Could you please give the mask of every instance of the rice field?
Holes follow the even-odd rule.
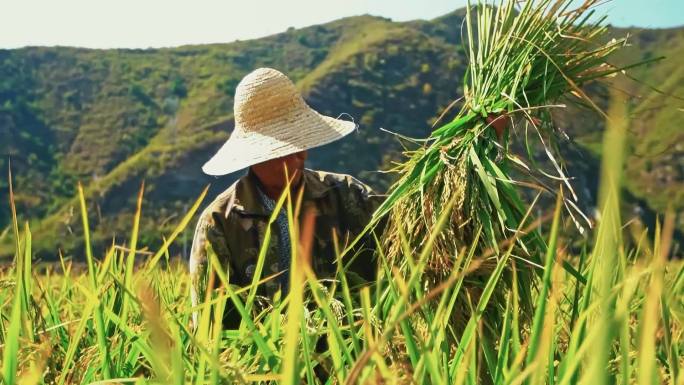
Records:
[[[390,216],[389,227],[376,238],[377,280],[362,287],[351,287],[345,275],[350,256],[340,244],[336,278],[321,282],[312,271],[306,246],[312,238],[310,223],[300,223],[296,200],[286,193],[277,204],[287,206],[293,242],[289,295],[261,298],[257,288],[271,278],[262,274],[265,252],[260,254],[251,286],[234,287],[215,256],[210,255],[213,290],[194,308],[190,298],[190,278],[185,264],[167,251],[203,206],[205,190],[152,257],[139,258],[138,226],[144,205],[144,186],[141,190],[127,245],[113,245],[100,255],[90,245],[86,197],[80,185],[77,192],[84,232],[85,269],[60,256],[59,265],[46,269],[33,267],[30,226],[19,222],[10,191],[15,247],[14,263],[0,271],[0,382],[4,384],[244,384],[253,383],[276,384],[657,384],[684,385],[684,263],[669,256],[675,213],[668,213],[650,231],[631,218],[621,218],[620,199],[625,137],[629,129],[628,104],[616,94],[606,115],[598,218],[587,220],[580,235],[570,182],[562,173],[527,203],[502,162],[523,163],[508,151],[508,137],[494,138],[485,119],[490,113],[520,115],[545,139],[553,132],[551,115],[541,107],[572,91],[582,100],[579,84],[623,70],[603,66],[604,59],[622,43],[612,42],[588,52],[581,39],[554,44],[569,35],[564,29],[552,37],[559,25],[589,39],[603,30],[599,22],[583,30],[587,8],[567,15],[568,1],[544,0],[515,12],[512,1],[503,1],[498,8],[479,7],[468,26],[468,38],[479,37],[478,44],[470,43],[469,89],[463,109],[453,121],[435,129],[422,147],[397,168],[401,176],[375,217]],[[242,318],[236,329],[223,329],[223,313],[229,304]],[[570,53],[581,55],[554,70],[548,66],[549,58]],[[519,30],[531,31],[519,46],[499,33]],[[536,217],[539,196],[556,202],[546,214]],[[543,55],[520,51],[544,43]],[[461,233],[459,220],[475,218]],[[556,15],[569,17],[558,25]],[[453,164],[470,166],[454,171]]]
[[[0,343],[3,384],[146,383],[241,384],[245,383],[312,384],[683,384],[684,263],[667,258],[672,229],[670,215],[651,233],[633,226],[629,240],[623,240],[623,222],[618,211],[622,145],[627,119],[617,119],[606,133],[602,191],[602,216],[591,237],[580,248],[572,247],[572,223],[563,213],[561,195],[549,222],[545,222],[547,249],[538,279],[528,282],[534,303],[530,314],[523,313],[517,284],[508,286],[503,303],[491,303],[492,293],[499,289],[515,243],[502,244],[502,255],[477,255],[477,241],[457,254],[453,268],[444,282],[429,288],[423,285],[431,244],[448,220],[442,215],[423,250],[401,256],[406,268],[391,265],[380,252],[377,283],[361,288],[348,287],[342,262],[335,282],[322,285],[313,274],[300,248],[296,249],[289,296],[266,301],[256,296],[256,287],[267,278],[255,274],[254,286],[239,289],[228,284],[221,269],[215,269],[221,284],[196,309],[191,306],[186,265],[172,262],[165,249],[189,222],[202,200],[202,195],[156,254],[134,269],[135,254],[114,246],[104,255],[93,255],[86,236],[87,269],[77,272],[69,261],[62,260],[60,267],[38,272],[32,268],[30,228],[15,223],[16,255],[14,264],[0,274]],[[228,300],[233,302],[243,318],[239,329],[223,330],[220,315]],[[495,265],[477,294],[468,274],[485,262]],[[462,325],[451,322],[453,312],[470,315]],[[137,214],[128,247],[135,250]],[[564,261],[581,273],[579,279],[561,266]],[[87,230],[86,202],[80,189],[84,226]],[[454,308],[460,295],[467,297],[466,308]],[[192,312],[199,311],[198,323],[191,326]],[[513,268],[510,279],[520,279]]]

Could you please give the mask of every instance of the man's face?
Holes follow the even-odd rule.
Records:
[[[307,155],[307,151],[302,151],[297,153],[274,159],[258,164],[252,166],[251,169],[265,186],[269,188],[282,190],[286,186],[287,182],[286,175],[292,180],[292,186],[296,186],[299,184]],[[287,168],[287,175],[285,171]]]

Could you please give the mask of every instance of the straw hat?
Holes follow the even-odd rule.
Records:
[[[202,168],[205,173],[211,175],[224,175],[264,161],[281,157],[332,142],[341,138],[353,131],[356,127],[353,122],[336,119],[319,114],[308,106],[290,79],[277,70],[269,68],[259,68],[244,77],[236,89],[234,108],[235,127],[231,136],[218,151]]]

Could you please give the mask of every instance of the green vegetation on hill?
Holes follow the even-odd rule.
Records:
[[[423,137],[442,110],[462,94],[460,87],[466,62],[460,42],[462,10],[433,20],[398,23],[378,17],[358,16],[249,41],[153,50],[92,50],[72,48],[29,48],[0,51],[0,169],[6,170],[11,157],[18,211],[25,218],[44,218],[33,223],[38,255],[54,258],[59,247],[68,255],[80,255],[79,223],[74,196],[77,180],[85,185],[96,246],[101,248],[115,238],[125,238],[134,210],[136,193],[143,179],[146,183],[145,222],[141,224],[142,237],[160,242],[160,237],[207,183],[211,183],[210,197],[225,188],[237,175],[215,179],[202,175],[199,167],[223,143],[232,127],[233,90],[243,75],[259,66],[272,66],[288,74],[299,86],[312,107],[333,116],[348,112],[360,125],[359,131],[341,141],[312,151],[310,166],[358,175],[379,190],[384,190],[392,177],[376,172],[398,156],[401,146],[395,136],[380,131],[380,127],[412,137]],[[684,144],[684,133],[678,121],[684,111],[684,100],[656,93],[651,85],[670,95],[684,96],[684,72],[679,63],[684,56],[684,29],[612,31],[617,35],[632,34],[631,44],[615,62],[664,56],[668,58],[628,73],[641,82],[619,80],[615,86],[634,94],[634,134],[630,137],[626,184],[630,194],[642,201],[646,210],[664,211],[670,203],[676,211],[684,209]],[[595,181],[582,180],[584,170],[593,171],[603,120],[588,111],[571,110],[562,114],[563,129],[582,146],[567,152],[570,174],[579,177],[578,184],[586,185],[586,195],[595,196]],[[0,233],[10,224],[7,204],[0,205]],[[4,170],[0,179],[0,199],[6,203],[8,182]],[[0,237],[0,257],[12,254],[9,239]],[[591,90],[604,106],[605,89],[597,86]],[[679,217],[678,229],[684,229],[684,218]]]

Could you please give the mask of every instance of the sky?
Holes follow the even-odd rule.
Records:
[[[386,17],[396,21],[419,19],[429,19],[440,16],[465,5],[466,0],[251,0],[243,1],[223,0],[0,0],[0,48],[14,48],[26,46],[74,46],[94,48],[141,48],[229,42],[260,37],[284,31],[289,27],[299,28],[354,15],[369,14]],[[684,25],[684,0],[609,0],[599,10],[609,16],[608,21],[614,25],[664,28]]]

